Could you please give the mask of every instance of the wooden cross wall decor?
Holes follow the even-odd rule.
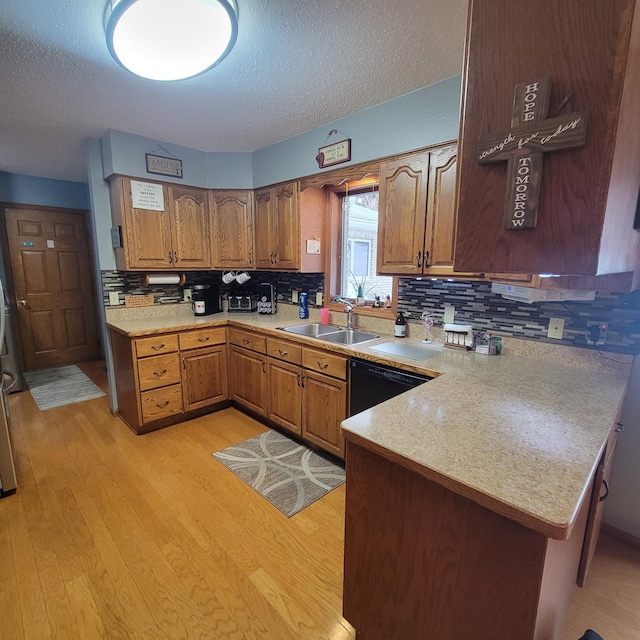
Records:
[[[515,86],[511,127],[509,131],[492,134],[484,134],[479,137],[478,154],[478,164],[485,164],[508,160],[508,181],[503,223],[505,229],[516,230],[536,227],[543,159],[543,153],[573,148],[584,145],[586,132],[586,114],[580,111],[553,118],[547,120],[551,82],[549,76]]]

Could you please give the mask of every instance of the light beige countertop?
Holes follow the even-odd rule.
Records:
[[[390,336],[352,347],[338,346],[280,331],[275,328],[302,322],[289,312],[268,317],[255,314],[221,313],[199,319],[181,312],[174,317],[128,317],[107,313],[108,327],[131,337],[226,324],[236,325],[341,353],[437,376],[427,383],[342,422],[345,437],[499,513],[553,538],[566,539],[605,445],[608,431],[623,399],[630,370],[630,357],[611,354],[610,360],[583,349],[532,345],[529,341],[505,340],[505,353],[497,357],[446,349],[434,344],[432,357],[420,361],[374,352],[368,347],[394,339]],[[420,344],[417,338],[409,338],[403,344]]]

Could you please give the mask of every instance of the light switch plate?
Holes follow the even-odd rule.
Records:
[[[299,302],[298,291],[296,290],[292,290],[291,296],[292,302],[294,304]]]
[[[118,292],[109,292],[109,305],[112,306],[116,306],[120,304],[119,300],[119,296]]]
[[[315,298],[315,302],[316,306],[321,307],[323,303],[323,295],[321,292],[317,292]]]
[[[551,317],[549,323],[547,337],[554,339],[562,339],[564,331],[565,320],[561,318],[555,318]]]

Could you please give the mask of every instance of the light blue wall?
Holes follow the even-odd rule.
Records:
[[[214,152],[205,154],[206,170],[206,187],[212,189],[253,189],[252,168],[252,154],[248,153],[225,153]]]
[[[200,151],[115,130],[110,130],[101,138],[103,169],[105,178],[115,174],[132,176],[201,187],[207,187],[206,178],[206,154]],[[158,147],[161,146],[183,162],[183,179],[148,173],[146,169],[145,153],[153,153],[157,155],[170,155]]]
[[[253,153],[253,186],[258,187],[321,172],[315,160],[318,148],[324,145],[330,130],[337,129],[352,140],[352,164],[371,160],[429,146],[458,138],[461,88],[461,76],[456,76],[375,106],[257,151]],[[338,135],[331,138],[328,142],[341,140],[344,136]]]
[[[86,184],[82,183],[29,176],[4,172],[0,172],[0,202],[77,209],[89,209],[89,198]]]

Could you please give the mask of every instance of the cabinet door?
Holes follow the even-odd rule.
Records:
[[[255,247],[256,255],[255,260],[257,269],[271,269],[275,268],[275,258],[276,248],[273,242],[272,238],[275,234],[272,229],[273,223],[271,214],[273,205],[271,189],[255,190],[254,197],[255,225]]]
[[[131,181],[127,179],[116,179],[110,187],[112,204],[112,209],[116,206],[113,198],[117,198],[120,206],[119,216],[122,227],[122,236],[124,259],[124,265],[118,265],[119,268],[149,270],[171,268],[173,257],[171,243],[171,216],[166,188],[164,188],[164,211],[160,211],[134,208],[132,201]],[[117,218],[114,214],[114,223],[117,223]]]
[[[269,393],[268,418],[277,424],[297,434],[301,434],[301,405],[302,401],[301,368],[269,357],[268,366],[268,381]]]
[[[213,269],[241,269],[254,267],[253,250],[254,227],[252,194],[248,191],[216,191],[211,194],[212,244]]]
[[[191,351],[181,355],[182,365],[182,374],[183,402],[185,412],[207,406],[228,399],[228,393],[226,355],[226,348],[223,344],[219,346],[203,350]]]
[[[229,380],[231,384],[230,393],[232,400],[259,415],[265,416],[267,411],[267,385],[266,356],[240,348],[232,346],[230,352]]]
[[[421,274],[423,269],[423,254],[425,234],[429,156],[428,152],[421,152],[382,162],[380,167],[379,210],[377,273],[390,274]]]
[[[340,432],[340,424],[347,416],[347,383],[321,374],[304,370],[303,378],[302,434],[305,439],[340,457],[344,457],[344,439]]]
[[[450,275],[453,271],[455,229],[456,215],[455,205],[456,191],[456,170],[457,164],[456,145],[451,145],[430,153],[429,170],[426,231],[424,264],[426,273],[433,275]]]
[[[272,216],[273,220],[272,230],[275,232],[276,264],[277,269],[300,269],[300,244],[298,194],[298,185],[295,181],[274,188]]]
[[[609,435],[605,451],[596,471],[594,480],[587,524],[578,573],[577,583],[580,588],[584,586],[599,536],[601,526],[605,508],[605,501],[609,491],[609,485],[613,469],[614,457],[619,433],[622,427],[617,421],[619,414]]]
[[[205,191],[201,189],[176,186],[168,187],[170,201],[172,232],[172,264],[173,268],[194,269],[206,269],[211,267],[210,238],[210,231],[208,207]]]

